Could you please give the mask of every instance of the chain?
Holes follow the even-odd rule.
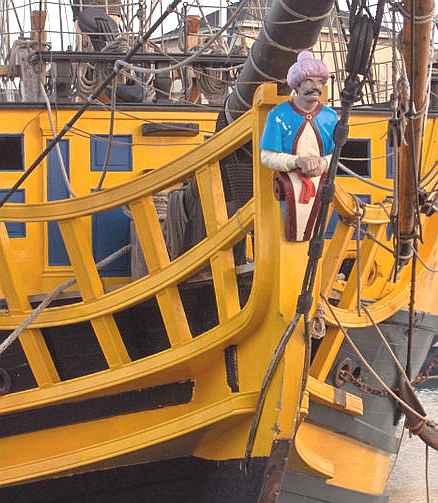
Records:
[[[390,394],[386,390],[369,385],[359,378],[354,376],[351,372],[345,369],[341,369],[338,374],[339,379],[345,383],[349,383],[356,387],[364,393],[371,395],[383,397],[386,397]],[[411,381],[411,385],[415,386],[423,383],[429,379],[433,370],[438,367],[438,356],[435,356],[429,363],[423,372],[419,374],[415,379]],[[399,390],[393,387],[393,391],[397,392]]]
[[[366,383],[359,378],[357,378],[350,372],[344,369],[339,371],[338,377],[345,383],[349,383],[353,385],[359,389],[364,393],[376,396],[385,397],[389,395],[388,391],[372,386]]]
[[[438,356],[433,357],[425,369],[423,373],[419,374],[412,382],[413,385],[416,385],[421,384],[428,380],[431,376],[432,371],[436,368],[438,368]]]

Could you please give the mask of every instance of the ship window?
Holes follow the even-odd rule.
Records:
[[[350,138],[342,148],[340,157],[340,161],[343,165],[357,174],[364,177],[370,177],[370,139],[364,139]],[[337,174],[339,176],[349,176],[342,169],[338,167]]]
[[[393,148],[388,139],[386,146],[387,150],[386,151],[387,158],[386,159],[386,177],[389,178],[393,178],[394,175],[393,170]]]
[[[47,170],[47,197],[48,201],[52,201],[62,199],[68,199],[69,195],[64,179],[60,174],[61,167],[59,162],[58,153],[53,148],[48,155]],[[48,266],[61,266],[70,265],[69,259],[60,230],[56,221],[49,221],[47,225],[48,241]],[[67,176],[70,180],[69,151],[69,140],[61,140],[58,144],[60,148],[61,155],[63,159]]]
[[[26,230],[25,223],[17,222],[6,222],[6,227],[8,234],[10,238],[18,238],[26,236]],[[14,203],[25,203],[25,193],[23,189],[15,191],[11,196],[7,202]],[[9,191],[9,189],[0,189],[0,199],[4,197]]]
[[[132,135],[114,135],[111,150],[110,158],[107,169],[109,171],[121,172],[128,171],[132,171]],[[105,163],[108,144],[109,135],[94,135],[91,139],[91,171],[102,171]]]
[[[130,219],[121,208],[113,208],[113,209],[95,213],[92,218],[93,255],[96,262],[100,261],[104,258],[125,246],[130,244]],[[130,276],[130,254],[127,253],[102,269],[100,273],[103,276]]]
[[[19,171],[24,169],[23,140],[23,135],[14,135],[8,134],[6,135],[0,135],[0,171]]]

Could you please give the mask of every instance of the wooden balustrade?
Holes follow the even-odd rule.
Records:
[[[129,205],[134,221],[136,232],[138,237],[148,270],[151,273],[157,272],[168,265],[170,261],[153,201],[151,197],[145,197],[141,199],[133,202]],[[157,299],[171,346],[179,345],[191,341],[191,335],[184,309],[177,286],[173,285],[166,288],[157,293]]]
[[[0,221],[0,284],[7,303],[8,312],[12,313],[16,312],[20,313],[30,309],[30,304],[26,292],[24,278],[21,277],[20,271],[14,259],[10,244],[10,240],[4,223]],[[21,345],[34,375],[36,381],[39,386],[44,386],[58,382],[59,378],[57,371],[40,330],[34,328],[23,331],[19,339]]]
[[[220,322],[219,330],[224,341],[243,333],[250,324],[260,323],[267,309],[273,270],[271,249],[273,237],[278,235],[272,229],[272,219],[276,217],[270,174],[261,168],[258,147],[264,119],[269,107],[287,98],[277,96],[275,87],[268,84],[262,87],[255,99],[255,107],[204,144],[159,170],[113,188],[76,199],[37,204],[6,205],[0,209],[0,220],[10,222],[58,222],[83,302],[66,306],[47,308],[20,338],[25,353],[39,386],[58,383],[59,378],[40,331],[44,327],[90,321],[110,368],[133,365],[112,314],[153,297],[157,299],[172,351],[176,351],[198,343],[192,336],[177,285],[210,262]],[[105,292],[95,264],[85,220],[95,213],[123,206],[129,206],[149,275],[111,292]],[[196,177],[206,229],[206,239],[174,261],[170,261],[152,198],[154,194],[190,177]],[[232,217],[228,218],[220,172],[219,161],[251,139],[254,146],[254,185],[255,197]],[[322,265],[322,294],[329,296],[343,262],[350,252],[353,228],[347,221],[355,216],[356,206],[352,197],[337,187],[334,206],[340,215],[332,240],[327,243]],[[3,271],[0,282],[9,308],[9,312],[0,312],[0,330],[8,329],[21,322],[30,311],[28,295],[12,255],[5,226],[0,224],[0,265]],[[360,244],[359,272],[355,263],[336,310],[342,322],[360,327],[369,325],[369,319],[355,312],[359,275],[361,285],[366,282],[378,251],[378,243],[366,238]],[[254,229],[256,266],[252,299],[241,314],[232,245],[245,237],[250,228]],[[325,379],[342,342],[342,335],[327,315],[326,320],[331,325],[312,366],[312,375],[321,381]],[[403,305],[408,281],[404,273],[397,286],[398,292],[393,291],[370,306],[370,311],[379,318],[390,316]],[[366,205],[362,221],[378,241],[383,238],[388,221],[387,210],[377,205]],[[205,351],[216,342],[210,339],[201,350]],[[382,308],[384,301],[390,307]],[[184,358],[191,357],[188,351]]]

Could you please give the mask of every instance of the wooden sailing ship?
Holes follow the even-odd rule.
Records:
[[[391,390],[403,379],[396,362],[408,367],[409,379],[417,376],[438,328],[437,296],[433,272],[438,260],[438,220],[433,210],[436,161],[436,115],[425,108],[427,65],[424,59],[406,60],[413,90],[414,117],[408,118],[416,132],[407,133],[407,145],[388,142],[388,121],[397,119],[387,107],[363,106],[351,113],[349,147],[362,145],[365,150],[349,164],[364,171],[338,177],[311,312],[323,338],[308,340],[302,319],[297,326],[267,390],[263,409],[259,408],[265,373],[296,310],[308,258],[308,243],[286,242],[279,207],[272,190],[272,173],[260,164],[259,143],[268,110],[289,98],[266,76],[281,79],[293,53],[276,64],[275,52],[314,43],[333,2],[321,0],[312,4],[289,0],[286,7],[274,2],[269,21],[301,21],[290,40],[276,27],[274,44],[263,30],[232,94],[225,108],[226,127],[216,127],[219,108],[179,107],[170,100],[119,104],[114,94],[107,93],[105,107],[89,107],[72,126],[63,131],[83,104],[74,100],[52,103],[52,117],[42,96],[39,102],[5,102],[1,106],[0,284],[4,303],[0,312],[0,328],[5,344],[19,326],[19,340],[1,348],[0,367],[0,494],[4,501],[52,501],[269,502],[385,502],[385,486],[398,445],[399,404],[377,380],[372,368]],[[197,232],[186,205],[188,233],[178,254],[165,242],[163,216],[159,204],[170,190],[182,198],[195,186],[192,205],[202,213],[203,231]],[[432,1],[417,2],[413,26],[405,21],[406,44],[415,43],[420,55],[429,49]],[[266,493],[276,445],[285,439],[289,446],[279,486]],[[136,64],[175,65],[176,60],[156,53],[141,55]],[[256,412],[260,412],[249,467],[243,468],[248,437]],[[45,70],[51,51],[41,51],[41,27],[35,59]],[[64,285],[43,310],[28,318],[58,285]],[[47,155],[17,187],[25,170],[46,149]],[[345,329],[371,366],[371,371],[350,346]],[[419,221],[412,207],[421,209],[421,236],[416,236]],[[242,60],[216,57],[215,65]],[[185,96],[199,101],[200,93],[184,90]],[[388,352],[376,326],[397,356]],[[416,153],[417,170],[412,171],[412,152]],[[82,56],[90,64],[92,53]]]

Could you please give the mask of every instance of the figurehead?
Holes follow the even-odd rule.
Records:
[[[320,183],[328,168],[334,147],[333,135],[337,120],[336,112],[319,102],[329,75],[328,69],[323,62],[313,57],[310,51],[302,51],[298,56],[297,61],[290,68],[287,75],[287,82],[295,93],[290,100],[280,103],[269,112],[261,141],[261,160],[265,166],[278,172],[274,175],[274,186],[275,194],[281,202],[285,226],[285,239],[292,241],[306,241],[310,239],[320,203]]]

